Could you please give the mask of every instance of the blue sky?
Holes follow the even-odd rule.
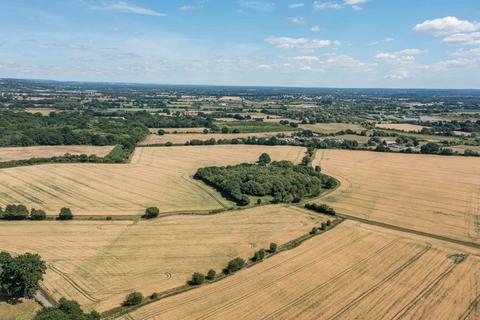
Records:
[[[480,88],[480,0],[327,0],[323,1],[199,0],[174,1],[170,0],[0,0],[0,77],[33,78],[42,79],[187,84],[258,85],[328,87],[473,88]]]

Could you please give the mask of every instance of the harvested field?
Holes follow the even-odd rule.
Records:
[[[31,320],[34,316],[37,311],[41,309],[41,306],[34,300],[23,300],[19,303],[11,304],[4,302],[0,302],[0,319],[5,320]]]
[[[169,134],[178,133],[203,133],[203,130],[206,128],[200,127],[196,128],[149,128],[150,133],[155,134],[157,134],[160,129],[164,130],[165,132]]]
[[[479,300],[480,282],[480,258],[460,248],[392,231],[347,221],[328,232],[308,240],[299,247],[279,254],[261,263],[219,282],[149,304],[124,316],[121,320],[172,319],[402,319],[477,319],[480,314],[475,302]]]
[[[223,139],[246,138],[255,136],[258,137],[263,137],[267,138],[276,136],[278,134],[282,134],[289,135],[289,133],[281,132],[263,132],[259,133],[237,133],[219,134],[197,134],[193,133],[187,134],[177,134],[155,135],[149,135],[138,145],[147,145],[164,144],[168,142],[175,144],[183,144],[188,141],[195,140],[207,141],[205,140],[213,139],[218,140]]]
[[[44,210],[51,215],[56,215],[61,207],[70,207],[75,215],[133,215],[142,214],[147,206],[158,206],[161,213],[185,211],[208,211],[233,205],[212,189],[191,178],[199,167],[242,163],[256,161],[261,153],[266,152],[275,160],[287,160],[299,162],[304,155],[305,149],[300,147],[241,146],[223,145],[222,146],[174,147],[159,147],[137,148],[130,164],[53,164],[5,169],[0,170],[0,206],[17,203]]]
[[[31,113],[40,113],[44,116],[48,116],[51,113],[57,111],[56,109],[52,108],[27,108],[23,111]]]
[[[236,210],[214,215],[198,216],[191,215],[167,217],[149,221],[74,221],[62,223],[52,221],[32,222],[0,222],[0,249],[17,253],[28,252],[37,252],[47,261],[49,268],[43,283],[50,294],[57,299],[63,296],[76,300],[84,306],[102,311],[119,306],[127,294],[136,289],[147,295],[157,291],[163,291],[185,284],[193,272],[207,272],[211,267],[219,273],[228,261],[238,256],[248,258],[257,250],[268,247],[270,242],[281,244],[305,234],[313,227],[326,220],[322,216],[299,208],[279,205],[270,205],[243,210]]]
[[[380,124],[376,124],[377,129],[378,128],[387,129],[400,131],[411,132],[420,132],[423,128],[427,128],[427,127],[419,125],[410,124],[404,123],[382,123]]]
[[[57,156],[62,156],[68,153],[73,155],[82,154],[86,154],[90,155],[94,154],[100,157],[106,156],[113,148],[113,146],[92,146],[80,145],[78,146],[43,146],[21,147],[16,147],[0,148],[0,162],[4,161],[19,160],[34,158],[47,158]]]
[[[365,129],[360,125],[356,124],[342,123],[318,123],[316,124],[303,124],[299,125],[301,129],[310,130],[319,133],[326,133],[326,134],[339,132],[340,131],[349,129],[351,130],[360,132],[361,131]]]
[[[336,191],[316,201],[326,203],[333,207],[340,213],[452,238],[471,242],[480,243],[480,158],[458,157],[445,157],[430,155],[416,155],[336,150],[324,150],[317,153],[315,163],[321,166],[324,173],[335,177],[341,181],[341,185]]]
[[[361,144],[364,143],[368,142],[369,138],[370,138],[369,136],[365,136],[355,135],[351,134],[353,135],[338,135],[331,138],[335,139],[352,140],[356,141]]]

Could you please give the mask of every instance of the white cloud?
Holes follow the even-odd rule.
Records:
[[[297,62],[308,63],[313,63],[319,61],[319,58],[316,56],[294,56],[296,57],[292,57],[289,59]]]
[[[90,6],[90,9],[97,10],[101,10],[112,11],[116,12],[134,14],[152,16],[165,16],[165,14],[154,10],[138,6],[131,5],[126,1],[118,1],[114,2],[106,2],[99,5],[94,5]]]
[[[398,80],[402,80],[410,77],[410,75],[408,71],[402,70],[398,70],[400,71],[394,71],[393,73],[389,74],[384,77],[386,79]]]
[[[317,32],[320,31],[320,27],[318,25],[314,25],[314,27],[313,25],[311,29],[309,29],[313,32]]]
[[[362,4],[367,2],[369,0],[344,0],[345,4],[350,5],[357,5]]]
[[[459,20],[458,18],[451,16],[447,17],[430,20],[427,20],[421,23],[416,25],[413,30],[415,31],[432,33],[437,35],[459,33],[476,31],[480,27],[479,24],[475,23],[465,20]]]
[[[381,40],[375,41],[368,43],[368,45],[375,46],[373,45],[378,45],[382,43],[386,43],[394,41],[394,38],[388,37],[386,38],[385,38]]]
[[[473,32],[471,33],[458,33],[450,35],[446,37],[442,40],[443,43],[454,44],[472,45],[476,45],[480,44],[480,32]]]
[[[374,57],[376,60],[380,60],[388,63],[395,64],[410,64],[415,62],[415,56],[426,52],[415,48],[410,49],[405,49],[400,51],[394,52],[383,52],[377,53]]]
[[[193,10],[197,8],[196,6],[188,5],[183,5],[179,7],[179,10],[184,11],[189,11]]]
[[[273,45],[278,48],[285,49],[313,49],[322,48],[334,45],[340,45],[340,42],[336,40],[330,40],[314,39],[302,38],[280,37],[271,36],[265,39],[266,43]]]
[[[289,19],[288,17],[288,21],[293,24],[305,24],[305,19],[303,18],[294,17],[290,17]]]
[[[293,3],[288,6],[288,7],[292,9],[304,7],[304,3]]]
[[[453,53],[451,54],[454,56],[467,57],[471,56],[476,57],[480,57],[480,47],[478,47],[476,48],[467,50],[463,49],[460,49]]]
[[[354,58],[347,55],[341,54],[342,55],[332,54],[325,60],[320,61],[321,64],[324,64],[332,68],[358,69],[367,69],[375,65],[364,62],[358,60]]]
[[[275,3],[273,2],[262,1],[246,0],[241,0],[239,3],[240,7],[244,9],[252,10],[262,12],[266,12],[270,11],[275,7]]]
[[[320,1],[314,1],[313,6],[314,10],[318,10],[331,9],[341,9],[342,7],[342,5],[337,2],[329,1],[324,1],[326,2]]]

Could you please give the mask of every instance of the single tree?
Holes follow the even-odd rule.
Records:
[[[273,253],[277,251],[277,244],[275,243],[270,243],[269,250],[272,254]]]
[[[216,271],[212,269],[210,269],[207,274],[206,279],[211,280],[215,279],[216,273]]]
[[[193,272],[192,278],[189,283],[191,285],[200,285],[204,283],[205,279],[205,278],[204,274],[196,272],[194,274]]]
[[[262,153],[259,158],[259,159],[257,163],[261,165],[265,165],[271,162],[271,157],[266,153]]]
[[[72,220],[74,216],[73,215],[70,208],[62,207],[58,216],[58,220]]]
[[[147,219],[152,219],[158,217],[159,213],[159,209],[156,207],[150,207],[146,209],[144,215],[141,217]]]
[[[143,295],[139,292],[132,292],[126,297],[123,303],[123,306],[132,306],[139,305],[143,300]]]
[[[44,220],[46,219],[46,215],[45,211],[44,211],[40,209],[39,210],[32,208],[30,214],[30,219],[33,220]]]

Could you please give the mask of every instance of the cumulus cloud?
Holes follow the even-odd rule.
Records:
[[[419,49],[413,48],[411,49],[405,49],[400,51],[392,52],[382,52],[378,53],[373,57],[377,60],[380,60],[388,63],[395,64],[406,64],[415,62],[415,56],[424,53],[425,51]]]
[[[315,26],[312,26],[310,30],[313,32],[316,32],[320,31],[320,27],[317,25],[313,25]]]
[[[254,10],[252,11],[266,12],[270,11],[275,7],[275,3],[273,2],[262,1],[246,0],[242,0],[238,3],[242,9]]]
[[[480,32],[473,32],[471,33],[458,33],[450,35],[446,37],[442,40],[443,43],[452,44],[472,45],[476,45],[480,44]]]
[[[375,45],[378,45],[382,43],[386,43],[394,41],[394,38],[388,37],[387,38],[383,38],[385,39],[374,41],[367,44],[373,46]]]
[[[152,9],[150,9],[143,7],[131,5],[126,1],[118,1],[114,2],[103,2],[99,4],[90,6],[90,9],[95,10],[101,10],[133,14],[152,16],[165,16],[165,14]]]
[[[353,70],[357,69],[357,71],[360,69],[365,70],[375,65],[373,64],[363,62],[352,57],[347,55],[341,54],[330,54],[328,58],[320,61],[320,63],[332,68],[352,69]]]
[[[265,42],[278,48],[285,49],[315,49],[322,48],[334,45],[340,45],[340,42],[336,40],[330,40],[314,39],[302,38],[280,37],[271,36],[265,39]]]
[[[432,33],[438,35],[443,35],[456,33],[471,32],[477,30],[480,26],[478,23],[471,22],[466,20],[459,20],[458,18],[451,16],[447,17],[430,20],[427,20],[421,23],[416,25],[413,29],[414,31]]]
[[[471,56],[476,57],[480,57],[480,47],[478,47],[476,48],[467,50],[463,49],[460,49],[453,53],[451,54],[454,56],[467,57]]]
[[[383,77],[386,79],[398,80],[402,80],[410,77],[410,75],[408,71],[402,70],[398,70],[400,71],[395,71],[392,73],[385,76]]]

